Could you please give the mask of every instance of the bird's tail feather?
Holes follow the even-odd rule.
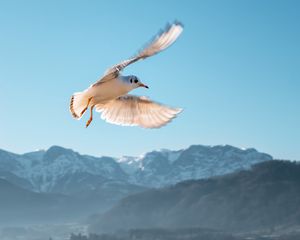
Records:
[[[70,111],[73,117],[77,119],[79,119],[81,118],[83,114],[83,110],[87,107],[88,102],[88,98],[85,93],[86,92],[77,92],[72,95],[70,102]]]

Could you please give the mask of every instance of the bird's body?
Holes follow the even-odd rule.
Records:
[[[88,97],[93,97],[92,101],[91,101],[90,105],[94,104],[94,105],[106,102],[117,98],[128,93],[132,89],[130,85],[125,82],[127,81],[124,80],[122,75],[121,75],[117,77],[110,80],[111,81],[104,82],[95,86],[91,86],[91,87],[87,89],[87,93]]]
[[[70,110],[74,118],[80,119],[89,107],[91,116],[86,125],[87,128],[93,119],[93,108],[95,107],[98,112],[102,112],[101,117],[108,122],[120,125],[133,126],[137,125],[146,128],[157,128],[162,126],[171,121],[182,109],[171,108],[152,101],[144,97],[135,96],[126,94],[132,90],[139,87],[149,88],[145,85],[134,75],[125,76],[120,73],[124,68],[130,64],[153,55],[166,48],[172,44],[180,34],[182,31],[182,25],[178,23],[175,23],[169,26],[166,30],[158,35],[150,45],[143,50],[136,56],[130,59],[124,61],[114,66],[107,71],[101,79],[82,92],[74,93],[71,99],[70,106]]]

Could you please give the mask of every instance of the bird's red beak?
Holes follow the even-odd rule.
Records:
[[[143,87],[148,89],[149,87],[146,85],[142,83],[139,83],[139,87]]]

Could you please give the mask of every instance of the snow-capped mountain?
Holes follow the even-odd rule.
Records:
[[[25,184],[29,189],[41,192],[55,192],[68,193],[79,192],[84,189],[95,189],[99,184],[110,180],[119,181],[127,181],[127,175],[113,158],[107,157],[101,157],[99,158],[80,154],[70,149],[66,149],[58,146],[54,146],[45,151],[33,152],[21,155],[13,154],[3,151],[0,152],[0,177],[4,178],[18,185],[14,179],[15,178],[22,179],[23,181],[22,188]],[[11,177],[7,175],[11,173]]]
[[[125,172],[130,173],[130,177],[129,180],[133,183],[149,187],[161,187],[177,183],[185,180],[206,178],[214,176],[226,174],[238,170],[250,168],[251,165],[264,161],[273,160],[272,156],[264,153],[261,153],[252,148],[248,149],[242,149],[227,145],[209,146],[197,145],[193,145],[186,149],[177,151],[163,150],[150,152],[141,157],[124,159],[119,160],[121,166]]]
[[[186,149],[176,151],[164,150],[150,152],[138,157],[123,157],[119,159],[108,157],[95,157],[86,155],[82,155],[70,149],[66,149],[58,146],[53,146],[46,151],[42,150],[21,155],[15,154],[0,150],[0,177],[21,187],[40,192],[73,193],[77,193],[96,190],[101,186],[101,189],[118,186],[126,192],[126,186],[130,189],[134,186],[138,185],[146,187],[160,187],[170,185],[184,180],[204,178],[229,173],[237,170],[249,168],[252,164],[273,159],[267,154],[258,152],[254,149],[240,149],[229,145],[221,146],[211,146],[193,145]]]

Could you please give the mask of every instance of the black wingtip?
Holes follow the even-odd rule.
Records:
[[[179,26],[181,26],[183,29],[184,27],[183,23],[176,19],[173,24]]]

